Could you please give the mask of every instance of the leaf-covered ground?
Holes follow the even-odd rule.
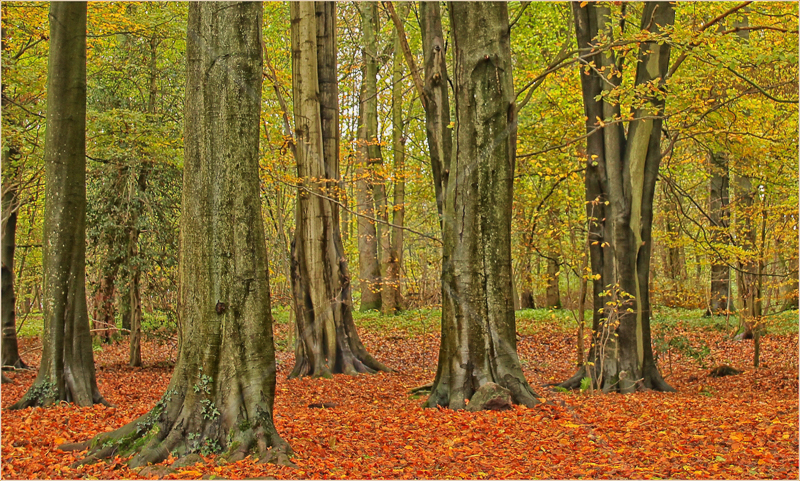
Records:
[[[411,397],[407,391],[433,379],[438,348],[438,312],[421,310],[396,318],[361,317],[362,337],[369,350],[397,372],[353,377],[338,375],[333,379],[285,380],[292,365],[288,323],[276,324],[279,368],[275,420],[279,433],[294,447],[297,469],[257,464],[251,459],[219,466],[213,457],[165,476],[169,479],[250,478],[447,478],[686,478],[753,479],[798,477],[798,338],[796,333],[770,334],[763,339],[761,369],[752,369],[753,341],[732,341],[717,319],[704,328],[677,319],[655,327],[654,337],[671,351],[661,354],[660,369],[679,393],[669,394],[650,392],[626,395],[554,392],[542,385],[567,378],[574,370],[574,330],[568,323],[551,321],[546,315],[518,320],[519,351],[527,377],[540,396],[552,402],[532,409],[518,407],[511,411],[472,413],[420,408],[422,399]],[[68,467],[81,453],[65,453],[54,448],[60,443],[84,441],[97,433],[114,429],[150,410],[168,385],[175,348],[149,340],[143,347],[144,368],[127,367],[127,343],[105,346],[95,353],[100,390],[115,407],[78,408],[72,405],[2,412],[2,479],[94,479],[143,478],[120,459],[74,469]],[[2,385],[2,404],[4,408],[19,398],[35,378],[35,372],[10,372],[14,384]],[[35,338],[22,338],[20,347],[26,361],[37,365],[40,342]],[[745,371],[739,376],[712,378],[707,375],[711,367],[725,363]],[[334,408],[309,408],[313,403],[334,403]]]

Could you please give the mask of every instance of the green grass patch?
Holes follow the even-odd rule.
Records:
[[[553,309],[542,308],[538,309],[528,309],[517,311],[516,316],[517,330],[520,334],[529,335],[537,331],[548,328],[555,328],[563,330],[570,330],[577,329],[578,325],[577,320],[577,313],[567,309]],[[587,329],[591,329],[592,315],[591,310],[586,310],[584,316]]]
[[[688,309],[661,307],[656,307],[653,312],[652,319],[652,325],[664,328],[671,328],[682,326],[690,330],[703,331],[717,331],[730,333],[740,325],[739,314],[733,313],[729,316],[704,316],[705,311],[701,309]],[[768,315],[763,318],[768,334],[786,335],[798,333],[798,311],[785,311]]]
[[[42,335],[43,329],[43,314],[40,312],[33,312],[26,314],[18,314],[16,319],[17,333],[17,337],[38,337]]]
[[[414,310],[404,311],[396,315],[383,315],[377,311],[357,312],[353,313],[355,322],[357,327],[374,331],[397,330],[404,331],[411,335],[416,335],[440,332],[441,314],[441,310],[437,309],[422,309]]]

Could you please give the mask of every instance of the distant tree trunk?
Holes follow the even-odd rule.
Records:
[[[50,52],[48,66],[47,105],[47,130],[44,155],[46,187],[43,232],[44,320],[42,361],[36,379],[26,395],[11,408],[49,405],[63,400],[85,406],[106,402],[97,389],[85,291],[85,218],[86,196],[85,167],[86,87],[86,3],[54,2],[50,4]]]
[[[253,451],[266,460],[286,463],[290,449],[277,433],[272,414],[276,378],[266,250],[260,202],[258,168],[262,70],[262,5],[258,2],[194,2],[189,5],[187,40],[187,79],[185,115],[185,155],[180,242],[179,291],[180,347],[178,358],[167,392],[151,411],[117,430],[96,436],[86,460],[137,453],[128,463],[132,467],[161,462],[174,452],[178,457],[202,449],[221,454],[231,461],[240,460]]]
[[[547,269],[546,300],[546,307],[551,308],[560,309],[562,306],[560,297],[559,280],[560,263],[558,261],[555,257],[549,257],[546,259]],[[558,255],[556,252],[552,255]]]
[[[339,229],[338,205],[327,199],[339,184],[338,103],[337,64],[336,57],[335,2],[291,2],[290,7],[292,21],[293,89],[297,170],[303,184],[298,194],[295,237],[292,246],[292,278],[298,337],[295,347],[295,366],[289,377],[306,376],[331,377],[332,373],[354,374],[388,369],[368,354],[357,334],[353,320],[349,272]]]
[[[663,259],[666,288],[669,292],[662,297],[662,302],[671,307],[679,307],[683,304],[680,301],[682,294],[686,292],[684,285],[687,278],[685,255],[683,245],[679,243],[680,232],[678,200],[671,196],[664,182],[662,182],[662,201],[664,221],[664,229],[667,237],[666,245],[663,249]]]
[[[110,342],[113,330],[115,326],[116,308],[114,301],[115,293],[119,291],[117,284],[120,266],[127,261],[127,239],[122,238],[122,228],[112,228],[105,231],[100,243],[104,244],[106,254],[100,266],[100,282],[94,297],[94,314],[92,324],[92,334],[104,342]],[[113,170],[113,192],[121,192],[125,187],[129,170],[128,166],[122,166]],[[119,195],[109,200],[113,204],[112,211],[118,211],[123,195]],[[120,222],[115,218],[114,223]],[[129,323],[125,330],[130,328]]]
[[[532,249],[530,246],[533,241],[531,231],[526,229],[523,233],[523,247],[524,251],[522,268],[520,270],[521,285],[520,300],[520,309],[532,309],[536,308],[533,293],[533,282]]]
[[[713,242],[722,243],[727,239],[730,215],[728,157],[725,153],[710,153],[709,158],[710,189],[709,196],[709,217],[712,224],[709,228]],[[714,260],[711,264],[711,276],[709,310],[709,314],[716,314],[725,312],[731,304],[730,297],[730,269],[728,265],[718,260]]]
[[[420,6],[420,22],[424,60],[424,68],[425,76],[423,94],[426,119],[426,134],[429,148],[437,207],[441,223],[444,195],[449,174],[450,161],[452,157],[452,133],[450,125],[450,109],[448,91],[448,78],[445,51],[445,40],[442,27],[439,1],[421,1]]]
[[[128,290],[130,298],[130,331],[129,366],[141,366],[141,336],[142,310],[140,280],[141,280],[140,255],[138,246],[140,233],[138,222],[142,199],[138,198],[145,194],[147,186],[147,177],[150,169],[145,165],[141,165],[136,185],[136,201],[138,205],[133,208],[130,222],[128,259],[130,276],[130,281]]]
[[[385,275],[382,288],[382,309],[385,314],[394,314],[403,309],[403,303],[400,280],[403,257],[403,228],[405,209],[405,136],[403,116],[403,78],[404,64],[400,33],[395,27],[392,85],[392,142],[394,181],[394,194],[392,216],[391,242],[388,251]],[[408,11],[407,4],[402,4],[400,8],[400,18],[404,21]]]
[[[359,281],[361,292],[361,302],[360,311],[381,310],[381,277],[379,251],[379,230],[372,218],[383,218],[385,213],[380,211],[381,206],[385,206],[385,198],[378,187],[375,166],[382,163],[381,150],[378,144],[377,91],[377,75],[378,71],[376,38],[377,22],[377,2],[365,2],[360,5],[361,14],[363,71],[359,108],[358,166],[356,177],[358,217]]]
[[[1,306],[2,314],[2,367],[24,368],[28,366],[20,358],[17,341],[15,307],[16,300],[14,282],[14,257],[15,253],[17,220],[19,207],[18,184],[13,174],[14,170],[11,166],[13,147],[5,146],[2,151],[2,251],[2,302]]]
[[[463,3],[455,1],[449,5],[455,52],[456,145],[458,154],[454,157],[443,206],[442,333],[437,372],[427,407],[440,405],[462,410],[475,392],[486,383],[493,382],[510,389],[514,402],[531,407],[538,403],[537,397],[524,377],[516,351],[516,332],[512,293],[511,264],[511,218],[516,141],[516,122],[507,5],[500,2]]]
[[[588,376],[599,389],[629,392],[641,387],[665,391],[674,391],[662,378],[655,364],[651,343],[649,287],[653,204],[656,180],[661,157],[660,147],[662,120],[658,117],[664,110],[664,96],[651,96],[646,104],[636,109],[626,131],[621,123],[599,125],[597,119],[620,118],[621,110],[619,103],[604,102],[602,94],[622,82],[620,59],[606,53],[596,53],[586,61],[596,63],[597,70],[580,69],[587,133],[586,199],[589,222],[590,251],[593,279],[593,347],[589,350],[588,362],[571,378],[560,385],[566,388],[575,388]],[[573,2],[578,48],[590,49],[599,33],[610,34],[609,16],[611,7],[606,4]],[[670,44],[647,39],[640,44],[635,79],[636,86],[654,82],[661,89],[669,66]],[[674,24],[674,7],[668,2],[644,2],[641,27],[643,32],[658,33]]]

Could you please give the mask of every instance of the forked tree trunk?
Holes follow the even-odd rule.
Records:
[[[424,61],[424,69],[425,75],[423,91],[420,96],[423,97],[426,117],[426,133],[430,155],[432,173],[440,222],[443,211],[442,207],[447,183],[452,152],[452,132],[450,126],[450,110],[448,90],[449,86],[446,62],[445,42],[441,20],[440,5],[438,1],[421,1],[420,6],[420,23]]]
[[[382,311],[386,314],[393,314],[403,310],[403,303],[400,279],[403,260],[403,228],[405,209],[405,134],[403,116],[403,78],[404,64],[400,34],[397,28],[394,28],[394,50],[392,80],[392,142],[394,181],[394,196],[393,203],[391,236],[382,288]],[[404,21],[408,11],[407,4],[402,4],[399,10],[400,19]]]
[[[263,460],[286,462],[290,449],[276,432],[272,414],[276,377],[265,241],[259,196],[259,118],[261,103],[262,58],[261,53],[262,5],[258,2],[192,2],[189,7],[187,43],[187,93],[185,113],[185,155],[180,243],[179,292],[180,346],[178,360],[167,391],[151,412],[114,431],[96,436],[85,462],[104,457],[138,452],[129,463],[133,467],[164,461],[172,452],[179,456],[198,451],[224,453],[229,460],[238,460],[255,451]]]
[[[19,206],[18,185],[11,166],[11,160],[12,147],[5,147],[2,151],[2,244],[1,248],[2,262],[2,298],[0,308],[2,312],[2,367],[23,368],[27,367],[20,357],[16,332],[16,317],[15,306],[16,300],[14,282],[14,260],[18,211]]]
[[[442,334],[436,378],[426,405],[430,407],[440,405],[460,410],[482,385],[492,382],[508,388],[515,403],[532,406],[540,402],[524,377],[516,351],[516,336],[511,273],[511,218],[516,139],[515,97],[512,82],[507,5],[500,2],[463,3],[455,2],[449,4],[455,52],[456,148],[443,207]]]
[[[376,2],[365,2],[360,5],[361,14],[363,72],[360,93],[356,182],[358,219],[359,281],[361,292],[361,300],[360,311],[381,310],[381,277],[379,251],[379,230],[373,218],[383,218],[385,213],[379,208],[385,204],[385,198],[378,188],[379,183],[376,177],[376,165],[382,164],[381,151],[378,141],[377,94],[377,75],[378,71],[376,39],[377,7]]]
[[[105,401],[97,389],[85,292],[85,218],[86,196],[85,167],[86,87],[86,3],[54,2],[50,4],[50,52],[48,64],[47,109],[47,130],[44,155],[46,192],[43,231],[44,322],[42,359],[36,380],[26,394],[12,408],[49,405],[62,400],[86,406]]]
[[[292,244],[292,284],[298,336],[295,347],[295,366],[289,377],[310,376],[330,377],[334,373],[354,374],[388,369],[368,354],[357,334],[353,320],[349,273],[339,230],[338,205],[327,197],[336,198],[339,184],[338,145],[338,88],[336,72],[336,15],[334,2],[291,2],[290,7],[292,21],[293,85],[297,174],[302,183],[298,195],[295,237]]]
[[[656,180],[661,156],[660,145],[664,96],[654,96],[643,106],[636,109],[626,132],[621,123],[599,125],[597,119],[620,118],[620,105],[603,101],[603,92],[621,84],[621,59],[599,52],[585,60],[596,63],[597,69],[580,69],[588,136],[587,148],[586,194],[593,282],[593,344],[586,364],[571,378],[560,385],[566,388],[577,388],[584,377],[590,377],[597,388],[630,392],[642,387],[665,391],[673,390],[662,378],[655,364],[651,343],[649,287],[653,202]],[[609,5],[573,2],[578,47],[589,51],[599,32],[610,34]],[[653,82],[662,89],[669,64],[669,43],[648,40],[641,43],[636,71],[635,85]],[[668,2],[646,2],[643,7],[641,31],[657,34],[674,23],[674,7]]]
[[[709,229],[713,243],[724,243],[728,237],[728,230],[730,221],[729,178],[728,156],[724,153],[716,152],[708,154],[708,169],[711,176],[710,180],[709,203],[709,215],[711,223]],[[711,279],[710,284],[709,315],[723,313],[728,310],[731,305],[730,294],[730,267],[718,258],[711,263]]]

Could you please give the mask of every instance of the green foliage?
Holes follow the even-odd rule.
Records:
[[[591,378],[587,377],[585,377],[581,379],[580,386],[580,391],[582,392],[586,392],[590,390],[592,386],[592,382]]]

